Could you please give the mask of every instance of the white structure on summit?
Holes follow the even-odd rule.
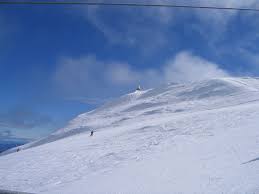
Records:
[[[141,90],[141,86],[139,85],[136,90],[136,91],[140,91]]]

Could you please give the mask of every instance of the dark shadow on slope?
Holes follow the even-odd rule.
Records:
[[[33,193],[21,192],[15,191],[5,190],[1,190],[0,188],[0,194],[31,194]]]
[[[254,159],[253,159],[243,163],[241,164],[247,164],[252,162],[259,161],[259,157]]]

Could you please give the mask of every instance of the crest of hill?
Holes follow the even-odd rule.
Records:
[[[64,138],[83,133],[87,133],[91,130],[99,131],[111,126],[116,126],[128,122],[136,117],[159,116],[170,113],[174,115],[225,107],[234,106],[239,104],[252,102],[257,100],[257,93],[259,90],[259,78],[251,78],[247,77],[241,78],[228,77],[224,78],[210,79],[196,82],[179,84],[171,83],[157,88],[145,90],[136,90],[136,91],[122,96],[117,99],[106,104],[92,111],[81,114],[69,122],[67,126],[58,130],[47,137],[20,147],[20,149],[26,149],[59,140]],[[16,148],[13,148],[1,154],[8,154],[16,151]]]

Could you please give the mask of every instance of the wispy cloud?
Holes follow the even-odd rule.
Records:
[[[240,12],[236,11],[209,10],[193,9],[180,9],[158,8],[138,8],[110,7],[96,6],[94,7],[89,7],[82,12],[85,18],[101,32],[102,32],[109,42],[113,44],[121,44],[137,48],[143,52],[153,52],[162,48],[168,46],[168,42],[176,42],[172,37],[172,31],[174,31],[174,26],[181,23],[183,25],[188,24],[188,30],[194,30],[199,33],[207,40],[209,45],[212,47],[219,41],[224,41],[224,36],[228,29],[228,25],[238,16]],[[252,7],[257,4],[257,0],[231,0],[227,1],[223,0],[214,0],[210,1],[204,0],[192,1],[181,1],[177,0],[174,3],[179,4],[209,6],[232,7]],[[169,1],[149,1],[146,3],[172,3]],[[190,20],[195,20],[195,23],[190,23]],[[116,25],[113,24],[116,19]]]
[[[226,71],[220,68],[218,64],[209,61],[198,56],[195,56],[190,53],[185,51],[178,54],[172,59],[168,61],[163,71],[164,73],[163,77],[164,77],[166,81],[181,82],[192,81],[196,81],[218,77],[224,77],[229,75]]]
[[[117,94],[121,92],[121,87],[126,87],[131,85],[135,83],[139,76],[139,72],[135,71],[129,64],[123,62],[115,61],[109,61],[97,59],[94,55],[89,55],[78,58],[68,58],[68,57],[61,59],[58,63],[57,68],[53,76],[54,85],[55,85],[58,91],[63,93],[66,97],[66,99],[71,99],[79,101],[90,102],[92,105],[93,101],[88,99],[99,99],[98,102],[104,101],[99,97],[101,96],[107,98]]]
[[[109,8],[101,6],[92,6],[82,10],[82,14],[88,22],[94,26],[102,33],[109,43],[116,45],[122,45],[133,48],[137,48],[144,53],[153,52],[157,49],[161,48],[165,45],[168,44],[167,39],[167,30],[173,23],[174,12],[164,8],[151,8],[147,9],[141,8],[134,9],[136,8],[119,7],[121,8],[113,7],[109,7]],[[114,25],[115,19],[116,21],[116,25]]]
[[[248,49],[246,49],[241,47],[237,49],[237,53],[238,51],[240,55],[242,60],[247,63],[245,68],[240,69],[238,73],[244,75],[252,76],[257,75],[258,75],[259,67],[259,52],[257,51],[258,52]]]
[[[217,77],[221,77],[228,76],[228,73],[220,68],[219,65],[202,58],[184,50],[168,60],[157,69],[148,68],[146,69],[134,69],[133,65],[124,62],[108,61],[99,60],[93,56],[87,56],[76,59],[70,58],[62,59],[59,64],[53,79],[57,87],[58,88],[63,90],[69,97],[69,99],[76,99],[81,102],[92,103],[97,101],[95,100],[88,100],[91,99],[99,99],[98,102],[102,101],[99,97],[101,96],[110,97],[115,94],[115,91],[123,91],[135,88],[138,83],[146,87],[154,87],[167,82],[182,82],[195,81]]]
[[[111,81],[116,84],[124,84],[133,83],[135,84],[140,83],[146,86],[150,87],[154,87],[161,84],[169,82],[185,82],[196,81],[218,77],[224,77],[229,75],[227,72],[220,68],[218,64],[209,61],[198,56],[193,55],[191,52],[186,51],[182,51],[162,64],[160,69],[154,69],[136,70],[132,70],[130,65],[126,65],[112,66],[108,72],[113,72],[109,75]]]
[[[217,50],[218,45],[223,45],[229,30],[231,24],[235,24],[236,20],[239,16],[243,17],[248,15],[252,15],[255,17],[256,13],[242,12],[238,11],[210,10],[203,10],[197,9],[192,12],[194,16],[201,22],[195,25],[196,30],[198,30],[201,34],[208,42],[208,44],[212,49]],[[258,5],[258,0],[231,0],[227,1],[223,0],[213,0],[209,1],[205,0],[199,0],[192,3],[197,4],[203,6],[209,5],[210,6],[226,7],[247,8],[252,8]],[[249,19],[247,22],[251,22]]]
[[[105,79],[104,75],[106,70],[106,65],[103,61],[95,59],[97,58],[93,55],[84,56],[79,58],[74,58],[64,57],[58,62],[56,70],[53,76],[53,80],[58,90],[64,92],[64,94],[73,94],[68,96],[71,97],[75,95],[77,96],[81,94],[92,93],[96,92],[95,89],[101,88],[105,86]]]

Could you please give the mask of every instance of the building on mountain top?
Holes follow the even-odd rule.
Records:
[[[139,85],[136,89],[136,91],[140,91],[141,90],[141,86]]]

